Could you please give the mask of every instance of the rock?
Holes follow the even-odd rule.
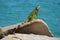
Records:
[[[50,31],[47,25],[43,20],[39,19],[37,19],[37,20],[29,22],[30,23],[23,24],[23,27],[19,29],[17,29],[16,33],[17,33],[20,32],[18,33],[29,34],[35,34],[42,35],[46,35],[52,37],[53,36]]]
[[[0,39],[4,37],[4,35],[2,29],[0,27]]]
[[[2,32],[3,35],[7,36],[9,34],[19,33],[28,34],[35,34],[42,35],[46,35],[50,37],[54,36],[52,35],[50,30],[49,29],[47,25],[44,21],[40,19],[36,19],[36,20],[31,21],[27,23],[21,23],[9,26],[1,28]]]
[[[42,35],[38,35],[32,34],[15,34],[13,35],[9,35],[5,37],[2,39],[0,40],[60,40],[60,38],[50,37]]]

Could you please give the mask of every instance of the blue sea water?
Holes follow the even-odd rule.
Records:
[[[60,0],[0,0],[0,26],[2,26],[2,27],[14,24],[19,23],[25,21],[23,20],[27,18],[27,17],[34,8],[38,5],[40,5],[40,9],[38,13],[40,19],[42,19],[48,24],[49,28],[54,36],[56,37],[60,37]]]

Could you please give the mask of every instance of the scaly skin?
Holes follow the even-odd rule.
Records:
[[[38,19],[38,13],[40,6],[37,6],[30,14],[26,20],[25,19],[24,23],[29,22],[35,19]]]

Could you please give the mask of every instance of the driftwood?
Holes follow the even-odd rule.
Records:
[[[26,34],[35,34],[42,35],[46,35],[50,37],[52,37],[53,36],[50,31],[47,25],[43,20],[38,19],[36,20],[30,21],[32,22],[18,24],[5,27],[1,28],[0,29],[0,39],[9,34],[21,33]]]

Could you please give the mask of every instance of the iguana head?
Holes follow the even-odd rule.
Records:
[[[34,9],[38,11],[40,8],[40,6],[38,6]]]

